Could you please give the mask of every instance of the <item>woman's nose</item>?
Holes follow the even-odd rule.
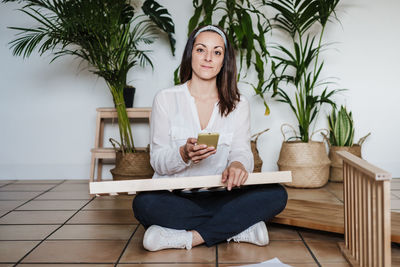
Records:
[[[212,52],[206,52],[205,59],[207,61],[212,61]]]

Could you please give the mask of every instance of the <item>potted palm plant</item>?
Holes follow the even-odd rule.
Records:
[[[36,48],[41,55],[48,51],[54,56],[52,61],[63,56],[75,56],[87,62],[91,71],[105,80],[113,98],[118,115],[118,122],[120,138],[118,150],[124,155],[135,153],[136,151],[123,97],[124,88],[127,84],[127,75],[130,70],[137,65],[144,66],[152,63],[148,55],[150,51],[142,48],[154,42],[161,30],[168,35],[172,51],[174,54],[174,24],[167,10],[153,0],[145,0],[141,8],[144,14],[138,14],[140,10],[135,10],[129,1],[123,0],[26,0],[21,2],[25,4],[20,10],[34,19],[39,24],[28,28],[16,27],[10,27],[18,32],[17,38],[10,42],[14,55],[28,57]],[[119,157],[117,153],[117,168]]]
[[[291,170],[293,174],[293,182],[288,184],[289,186],[306,188],[321,187],[328,181],[329,171],[329,160],[323,143],[312,141],[311,126],[315,121],[322,105],[326,103],[331,105],[335,105],[331,97],[340,90],[329,90],[328,86],[331,82],[320,77],[324,64],[319,58],[321,50],[324,31],[327,23],[331,17],[335,17],[335,9],[339,0],[273,0],[266,3],[278,13],[272,21],[274,27],[288,35],[290,41],[289,45],[279,44],[273,45],[271,52],[271,76],[262,91],[273,90],[273,95],[278,101],[288,104],[298,122],[298,130],[291,139],[296,139],[296,141],[284,140],[278,162],[279,170]]]
[[[330,172],[330,176],[329,180],[335,182],[343,182],[343,160],[335,152],[342,151],[346,151],[351,153],[361,158],[361,147],[363,143],[370,134],[370,133],[360,139],[358,143],[354,144],[354,124],[353,120],[352,113],[347,111],[346,107],[341,106],[340,110],[336,111],[335,109],[332,109],[332,113],[327,117],[329,126],[329,137],[323,134],[330,148],[329,157],[331,161]]]

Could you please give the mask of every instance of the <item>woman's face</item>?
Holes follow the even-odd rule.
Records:
[[[210,31],[204,31],[199,34],[196,38],[194,42],[192,53],[192,70],[194,75],[201,79],[206,80],[214,79],[220,71],[222,67],[224,58],[225,49],[224,40],[218,33]]]

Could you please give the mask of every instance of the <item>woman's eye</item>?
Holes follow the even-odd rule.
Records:
[[[201,53],[202,52],[205,50],[201,48],[198,48],[196,51]]]
[[[219,51],[215,51],[215,54],[217,55],[221,55],[223,54]]]

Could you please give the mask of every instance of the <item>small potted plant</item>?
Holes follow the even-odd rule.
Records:
[[[335,182],[343,182],[343,162],[341,158],[335,153],[338,151],[346,151],[351,153],[361,158],[361,147],[366,138],[371,134],[369,133],[360,139],[357,144],[353,144],[354,134],[354,124],[352,116],[352,112],[347,111],[346,107],[341,106],[340,110],[336,111],[335,109],[332,109],[332,114],[327,116],[329,127],[329,137],[323,134],[330,148],[329,157],[331,161],[330,172],[330,176],[329,180]]]

